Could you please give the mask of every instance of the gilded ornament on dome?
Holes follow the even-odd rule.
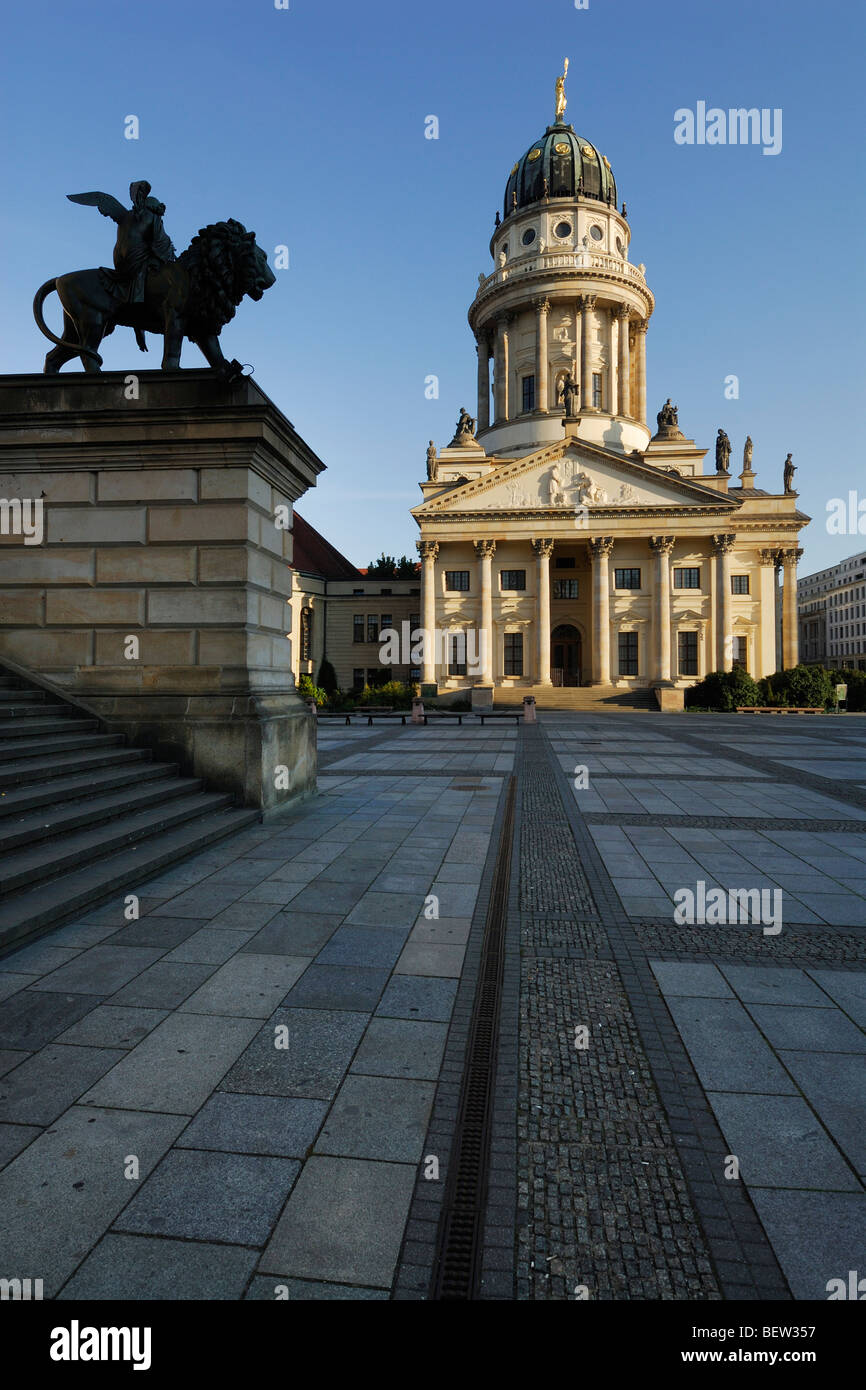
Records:
[[[590,145],[586,145],[582,147],[581,153],[587,158],[593,158],[595,155],[595,151]]]
[[[540,148],[537,147],[532,149],[529,153],[527,157],[530,162],[536,160],[540,157],[542,152]]]
[[[564,155],[569,153],[571,148],[568,142],[561,141],[555,144],[554,149],[557,154]]]
[[[519,161],[514,164],[511,172],[512,177],[516,173],[519,167]]]

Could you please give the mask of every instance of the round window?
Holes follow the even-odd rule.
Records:
[[[572,228],[571,224],[565,221],[561,221],[556,226],[554,230],[557,237],[562,238],[568,237],[572,232]]]
[[[523,232],[522,239],[523,246],[528,246],[535,240],[536,234],[535,230],[532,228],[528,228]]]
[[[590,228],[590,236],[596,241],[602,240],[604,234],[602,228],[597,225],[592,225]]]

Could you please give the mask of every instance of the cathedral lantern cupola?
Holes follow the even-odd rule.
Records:
[[[641,267],[629,261],[630,226],[618,203],[617,186],[609,159],[565,121],[567,60],[563,74],[557,79],[554,121],[513,165],[506,183],[502,210],[490,242],[493,272],[482,276],[468,316],[478,348],[478,437],[489,454],[522,454],[561,438],[566,378],[576,385],[580,437],[624,453],[643,452],[651,436],[646,421],[645,331],[655,303]]]

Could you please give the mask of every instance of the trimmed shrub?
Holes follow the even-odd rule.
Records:
[[[393,680],[376,687],[365,686],[358,699],[359,708],[368,705],[379,705],[397,709],[410,709],[416,686]]]
[[[811,707],[825,707],[832,701],[835,682],[831,677],[831,673],[821,666],[809,666],[799,665],[764,678],[762,682],[762,697],[757,703],[778,706]]]
[[[325,658],[322,659],[318,675],[318,685],[327,692],[329,697],[338,691],[338,684],[335,670],[331,663]]]
[[[763,703],[759,686],[746,671],[736,666],[731,672],[717,671],[710,673],[701,681],[686,691],[686,704],[688,708],[702,708],[729,712],[740,706],[753,706]]]
[[[328,697],[325,690],[313,684],[309,674],[300,674],[297,686],[298,692],[302,699],[308,700],[312,699],[319,709],[327,703]]]

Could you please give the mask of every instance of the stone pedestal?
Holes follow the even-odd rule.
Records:
[[[41,500],[45,533],[37,545],[14,533],[0,534],[0,655],[80,701],[110,726],[250,805],[272,809],[315,788],[315,724],[294,687],[290,657],[290,581],[292,506],[325,467],[277,408],[250,379],[225,387],[208,371],[0,377],[0,500]]]

